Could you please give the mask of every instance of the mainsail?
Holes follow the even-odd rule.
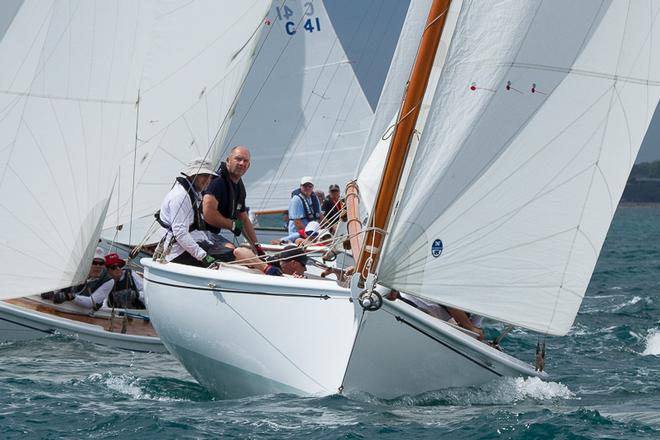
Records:
[[[24,1],[18,10],[0,43],[0,143],[0,232],[2,275],[0,297],[19,296],[74,284],[86,276],[108,202],[116,171],[118,149],[132,143],[140,71],[144,65],[148,31],[148,9],[132,2],[86,2]]]
[[[260,31],[268,32],[268,26],[264,21],[271,2],[266,0],[231,2],[205,1],[199,2],[177,1],[157,2],[154,6],[155,17],[148,51],[139,86],[139,108],[137,118],[137,136],[121,154],[120,173],[104,227],[111,228],[105,235],[112,239],[115,225],[124,225],[119,241],[126,243],[139,243],[154,221],[153,215],[181,169],[194,157],[213,157],[217,154],[211,149],[223,138],[228,127],[235,99],[254,56]]]
[[[617,204],[660,95],[660,59],[654,52],[660,43],[659,5],[652,1],[509,1],[485,2],[465,0],[427,122],[384,249],[378,273],[380,284],[547,334],[565,334],[571,326],[586,289]]]
[[[171,169],[159,160],[170,145],[182,143],[208,144],[214,133],[204,131],[206,126],[218,126],[225,114],[217,108],[230,105],[233,95],[218,103],[214,101],[216,88],[238,83],[242,68],[206,72],[250,56],[252,37],[270,5],[266,0],[228,4],[211,1],[197,2],[161,0],[141,1],[22,1],[0,35],[0,224],[0,262],[2,266],[0,297],[22,296],[72,285],[84,279],[105,218],[114,182],[118,182],[119,203],[111,216],[121,222],[129,216],[132,173],[116,176],[119,160],[137,156],[136,181],[146,185],[164,184],[166,191],[184,159],[178,157]],[[167,182],[146,179],[141,172],[157,164],[167,171]],[[226,54],[219,62],[208,63],[209,52]],[[143,205],[139,189],[134,204],[152,210],[153,203]],[[224,50],[214,52],[221,39]],[[205,112],[192,114],[202,106]],[[205,29],[214,29],[213,38]],[[222,25],[225,33],[215,33]]]
[[[252,165],[244,180],[247,188],[248,204],[252,209],[286,208],[292,189],[298,188],[300,176],[313,175],[317,189],[326,189],[331,184],[344,182],[353,177],[373,118],[373,111],[353,68],[356,63],[368,66],[382,64],[385,60],[373,58],[383,52],[381,39],[377,32],[398,33],[398,26],[383,27],[388,23],[400,23],[402,15],[396,13],[402,7],[395,2],[380,2],[380,7],[386,20],[376,21],[367,10],[364,17],[353,18],[350,25],[344,25],[346,35],[344,41],[339,37],[332,20],[322,1],[299,1],[274,2],[269,18],[272,22],[272,31],[264,35],[263,46],[252,67],[240,96],[225,142],[223,154],[215,159],[224,159],[229,148],[238,145],[247,145],[252,153]],[[363,43],[357,59],[350,59],[342,42],[356,44],[355,40],[359,35],[360,26],[369,28],[369,40]]]

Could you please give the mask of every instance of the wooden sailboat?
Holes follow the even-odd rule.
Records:
[[[353,278],[351,291],[322,280],[266,277],[226,266],[217,271],[146,262],[146,293],[154,323],[166,346],[201,383],[221,397],[276,392],[311,394],[363,391],[385,398],[451,386],[475,385],[499,376],[538,375],[533,368],[400,301],[378,303],[378,292],[394,289],[544,334],[563,335],[571,328],[626,180],[660,95],[660,59],[653,50],[660,43],[659,6],[652,2],[500,1],[492,2],[465,1],[453,10],[457,19],[441,75],[432,87],[434,94],[416,152],[405,154],[408,169],[398,191],[399,171],[376,172],[360,178],[358,183],[381,182],[377,214],[365,227],[388,231],[381,245],[372,235],[364,241],[360,265],[370,270]],[[412,1],[407,24],[414,22],[416,7],[430,9],[424,40],[452,7],[439,0],[432,5]],[[397,131],[411,123],[409,110],[379,115],[385,122],[397,117]],[[413,109],[421,104],[420,94],[402,101]],[[402,146],[406,148],[411,135],[401,132]],[[184,292],[191,301],[179,301]]]

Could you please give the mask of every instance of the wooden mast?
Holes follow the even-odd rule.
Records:
[[[374,205],[371,225],[374,229],[369,230],[362,243],[356,271],[362,275],[369,261],[369,272],[376,268],[384,236],[381,231],[385,230],[400,180],[413,132],[415,127],[430,75],[451,0],[434,0],[432,4],[404,98],[395,130],[386,161],[382,178]]]

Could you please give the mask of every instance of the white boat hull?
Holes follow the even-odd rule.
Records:
[[[268,277],[235,268],[212,270],[143,260],[147,303],[153,323],[164,344],[199,382],[217,396],[227,398],[276,393],[293,393],[303,395],[325,395],[346,392],[364,392],[384,398],[415,394],[448,387],[478,385],[501,376],[538,376],[531,367],[474,339],[455,328],[403,303],[386,303],[380,311],[365,313],[351,301],[349,291],[331,282],[280,277]]]
[[[536,373],[532,367],[475,339],[456,327],[433,317],[400,301],[394,302],[385,301],[382,308],[375,312],[365,312],[359,330],[343,383],[343,391],[347,393],[364,392],[383,398],[393,398],[404,395],[416,395],[429,391],[456,387],[477,386],[502,376],[533,376],[546,377],[544,373]]]
[[[167,350],[158,337],[122,333],[118,331],[111,332],[102,326],[97,324],[79,321],[38,311],[0,300],[0,341],[15,341],[33,339],[46,336],[55,332],[75,336],[87,341],[99,344],[133,351],[152,352],[166,352]],[[121,318],[117,317],[115,327],[121,327]]]
[[[164,265],[144,260],[145,268],[145,289],[148,307],[155,327],[163,342],[197,380],[216,395],[223,397],[238,397],[257,394],[284,393],[322,395],[336,393],[341,382],[354,336],[354,308],[348,291],[340,288],[330,281],[324,283],[326,288],[321,292],[311,290],[316,281],[281,277],[267,277],[234,269],[208,270],[169,263]],[[254,283],[265,280],[270,282],[255,293]]]

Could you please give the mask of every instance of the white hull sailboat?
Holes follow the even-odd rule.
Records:
[[[362,241],[357,219],[365,217],[349,210],[351,246],[358,262],[350,292],[324,280],[275,278],[225,268],[215,271],[144,261],[148,308],[164,343],[203,385],[223,396],[288,391],[305,394],[364,391],[380,397],[414,394],[445,387],[476,385],[498,376],[536,375],[531,367],[495,350],[456,329],[397,302],[382,304],[379,291],[391,289],[545,335],[566,335],[574,321],[627,178],[660,97],[660,59],[655,49],[660,45],[660,5],[651,1],[533,1],[513,0],[447,2],[412,1],[368,141],[373,149],[380,139],[392,139],[384,158],[379,147],[366,152],[358,185],[373,189],[359,196],[369,214]],[[419,26],[416,39],[411,26],[425,7],[429,18]],[[441,63],[436,55],[441,36],[450,43]],[[417,52],[413,67],[403,60]],[[456,19],[442,34],[448,15]],[[422,122],[417,119],[422,108],[429,109]],[[415,130],[422,133],[411,151]],[[352,188],[349,208],[357,198]],[[438,78],[428,80],[434,67]]]
[[[143,258],[146,271],[144,288],[149,292],[148,306],[158,333],[168,349],[200,383],[217,395],[226,398],[273,393],[292,393],[304,395],[324,395],[342,392],[366,392],[385,398],[448,387],[481,384],[500,376],[523,376],[544,375],[535,372],[533,367],[478,341],[457,328],[404,303],[386,303],[378,313],[365,312],[352,297],[349,289],[338,286],[334,281],[285,277],[268,277],[240,267],[223,267],[216,271],[174,264],[161,264]],[[374,364],[387,365],[386,369],[373,369]]]

